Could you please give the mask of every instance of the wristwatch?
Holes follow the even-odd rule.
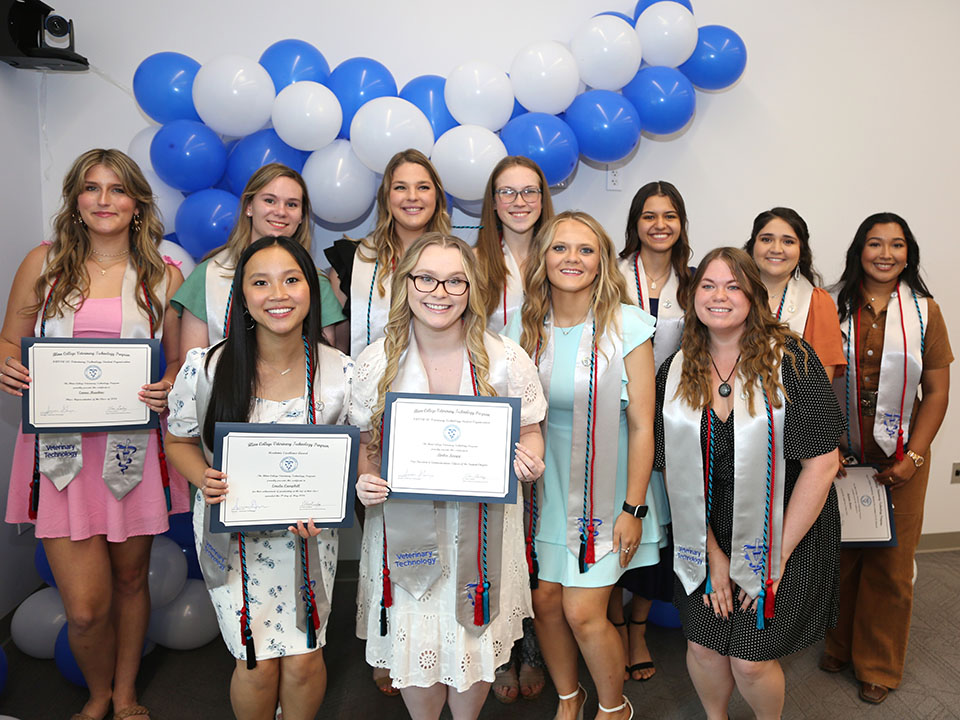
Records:
[[[911,450],[907,450],[905,454],[911,458],[916,468],[922,467],[925,461],[925,458],[917,453]]]
[[[648,510],[648,505],[631,505],[625,501],[622,507],[623,512],[625,512],[637,518],[642,518],[646,517]]]

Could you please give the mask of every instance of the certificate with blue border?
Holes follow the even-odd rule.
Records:
[[[846,548],[865,547],[892,547],[897,545],[896,532],[890,488],[877,482],[874,478],[879,469],[870,465],[845,465],[846,477],[835,479],[834,485],[837,493],[841,522],[841,546]]]
[[[160,341],[156,339],[114,338],[110,339],[45,338],[27,337],[21,339],[21,357],[31,376],[30,387],[23,391],[22,406],[23,433],[59,433],[104,432],[155,428],[159,426],[159,416],[138,398],[143,385],[158,381],[160,376],[159,365]]]
[[[466,502],[514,503],[517,496],[517,478],[512,464],[520,432],[520,398],[444,395],[388,392],[386,396],[383,429],[381,471],[390,488],[390,498]]]
[[[331,528],[352,527],[359,446],[359,430],[354,426],[238,423],[217,423],[215,427],[213,467],[227,474],[228,492],[225,501],[211,506],[211,532],[257,532],[286,529],[297,522],[312,519],[317,527]]]

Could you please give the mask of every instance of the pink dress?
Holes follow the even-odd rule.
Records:
[[[121,542],[132,536],[161,534],[169,528],[158,458],[156,434],[150,433],[143,480],[120,501],[116,500],[102,479],[107,433],[83,433],[82,438],[83,468],[63,491],[59,493],[47,476],[41,475],[39,507],[35,535],[42,538],[68,537],[76,541],[103,534],[111,542]],[[30,488],[33,470],[34,435],[24,435],[20,429],[15,445],[5,519],[9,523],[32,523],[28,516]],[[74,338],[119,338],[121,323],[121,297],[86,300],[74,318]],[[172,513],[186,512],[190,508],[187,481],[168,464],[172,507]]]

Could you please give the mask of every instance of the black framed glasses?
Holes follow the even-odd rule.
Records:
[[[441,281],[429,275],[418,275],[416,276],[410,276],[416,289],[423,293],[429,293],[434,291],[439,286],[443,286],[446,293],[452,296],[463,296],[469,287],[469,283],[466,279],[456,277]]]
[[[539,199],[542,192],[540,188],[529,186],[519,190],[507,187],[495,190],[494,194],[498,196],[501,201],[508,204],[514,202],[519,194],[527,203],[532,203]]]

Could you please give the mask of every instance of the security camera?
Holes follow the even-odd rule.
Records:
[[[80,71],[88,69],[88,60],[74,51],[74,26],[73,21],[52,13],[54,9],[40,0],[0,0],[0,60],[18,68],[44,69],[63,71]],[[46,34],[53,38],[69,38],[66,47],[53,47],[47,41]]]
[[[71,24],[68,20],[61,16],[52,14],[46,17],[44,24],[45,29],[53,36],[59,38],[66,37],[70,32]]]

